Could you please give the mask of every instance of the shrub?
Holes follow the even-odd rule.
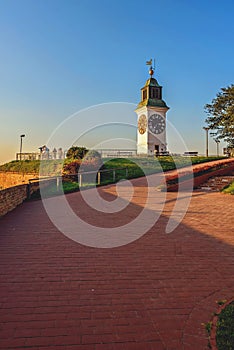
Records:
[[[63,169],[63,174],[77,174],[79,170],[81,164],[81,160],[77,159],[75,160],[73,160],[68,162],[64,162]]]
[[[65,162],[63,168],[63,174],[77,174],[79,170],[82,172],[94,171],[99,169],[100,165],[100,160],[97,158],[84,158],[83,161],[78,159],[73,160]]]
[[[87,153],[88,153],[88,149],[85,148],[87,147],[83,147],[73,146],[67,151],[66,156],[66,158],[69,159],[80,159],[84,158]]]

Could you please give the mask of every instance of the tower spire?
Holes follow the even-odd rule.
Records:
[[[152,78],[152,77],[154,73],[153,67],[151,66],[149,70],[150,77]]]
[[[152,58],[148,61],[146,61],[146,65],[149,65],[150,67],[149,72],[151,79],[153,75],[154,74],[155,66],[155,58],[154,61],[154,66],[152,66],[152,60],[153,62]]]
[[[167,154],[166,131],[166,114],[169,109],[165,102],[162,98],[162,88],[154,77],[153,78],[155,67],[155,60],[150,59],[150,60],[145,62],[148,67],[150,76],[141,90],[141,100],[137,107],[135,111],[138,117],[137,149],[137,154],[148,155],[152,155]]]

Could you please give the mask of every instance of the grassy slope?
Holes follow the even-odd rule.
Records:
[[[116,159],[107,158],[103,159],[105,169],[128,168],[128,179],[144,176],[144,174],[149,174],[171,170],[193,164],[197,164],[218,159],[222,159],[222,157],[208,157],[210,158],[202,157],[172,157],[164,157],[152,158],[148,157],[142,158],[139,157],[135,158],[114,158]],[[13,161],[0,166],[0,171],[10,171],[28,173],[34,173],[39,174],[40,168],[40,163],[39,159],[34,161]],[[60,175],[64,160],[42,160],[44,175]],[[63,189],[65,193],[71,192],[79,190],[79,185],[75,182],[63,182]],[[108,172],[101,173],[101,184],[103,185],[113,183],[113,171]],[[116,170],[115,182],[126,178],[126,169],[122,170]],[[89,177],[85,175],[82,180],[83,186],[88,187],[95,185],[93,181],[89,181]],[[48,190],[48,196],[58,194],[57,186],[54,183]],[[35,193],[32,197],[39,198],[39,193]]]
[[[106,158],[105,168],[109,169],[113,168],[124,167],[128,167],[129,174],[129,178],[136,177],[144,175],[143,170],[147,174],[156,173],[161,171],[165,171],[172,170],[176,168],[180,168],[191,164],[196,164],[219,159],[223,159],[220,157],[208,157],[210,158],[202,157],[175,157],[167,156],[169,157],[147,158],[120,158],[110,159]],[[137,164],[134,163],[137,162]]]
[[[194,164],[210,161],[218,159],[222,159],[222,157],[208,157],[210,158],[202,157],[194,157],[190,158],[184,157],[168,157],[148,158],[118,158],[112,159],[104,158],[105,168],[109,169],[119,167],[129,167],[130,170],[137,167],[134,163],[136,160],[140,166],[150,172],[160,171],[162,166],[162,170],[170,170],[175,168],[175,161],[177,167],[182,167],[190,164],[190,160]],[[24,161],[14,161],[4,164],[0,166],[0,171],[7,171],[29,173],[39,173],[40,167],[40,161],[38,160],[29,161],[28,159]],[[43,170],[51,174],[54,173],[58,173],[62,166],[64,160],[43,160]]]
[[[39,174],[40,166],[40,160],[27,160],[23,161],[12,161],[8,163],[4,164],[0,166],[0,171],[18,172],[27,174],[28,173]],[[63,162],[63,160],[42,160],[43,168],[44,171],[49,173],[50,174],[54,173],[55,174],[59,173],[60,168],[61,169]]]

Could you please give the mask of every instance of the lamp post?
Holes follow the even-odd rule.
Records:
[[[23,135],[20,135],[20,160],[21,162],[22,154],[22,141],[25,136],[25,134],[21,134]]]
[[[206,132],[206,157],[210,156],[209,155],[208,144],[208,133],[210,128],[208,127],[203,127],[203,128]]]
[[[215,140],[217,147],[217,157],[219,157],[219,148],[220,140],[215,139]]]

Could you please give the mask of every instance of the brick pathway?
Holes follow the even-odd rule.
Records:
[[[171,235],[163,233],[170,213],[175,203],[176,193],[167,193],[167,201],[160,219],[150,231],[138,240],[125,246],[109,249],[100,249],[83,246],[65,237],[53,226],[43,208],[41,201],[27,202],[0,220],[0,302],[1,306],[0,325],[0,349],[85,350],[182,350],[207,350],[207,337],[202,323],[209,321],[217,307],[216,300],[234,297],[234,288],[233,273],[234,269],[233,201],[234,197],[217,193],[203,193],[195,190],[188,212],[179,226]],[[80,215],[100,224],[104,217],[95,217],[94,211],[89,213],[86,207],[81,205],[80,193],[74,193],[67,196],[74,209],[80,211]],[[132,181],[138,193],[128,211],[128,215],[139,212],[144,191],[143,179],[137,179]],[[111,201],[115,189],[110,186],[99,190],[103,197]],[[112,213],[105,224],[113,222]]]

